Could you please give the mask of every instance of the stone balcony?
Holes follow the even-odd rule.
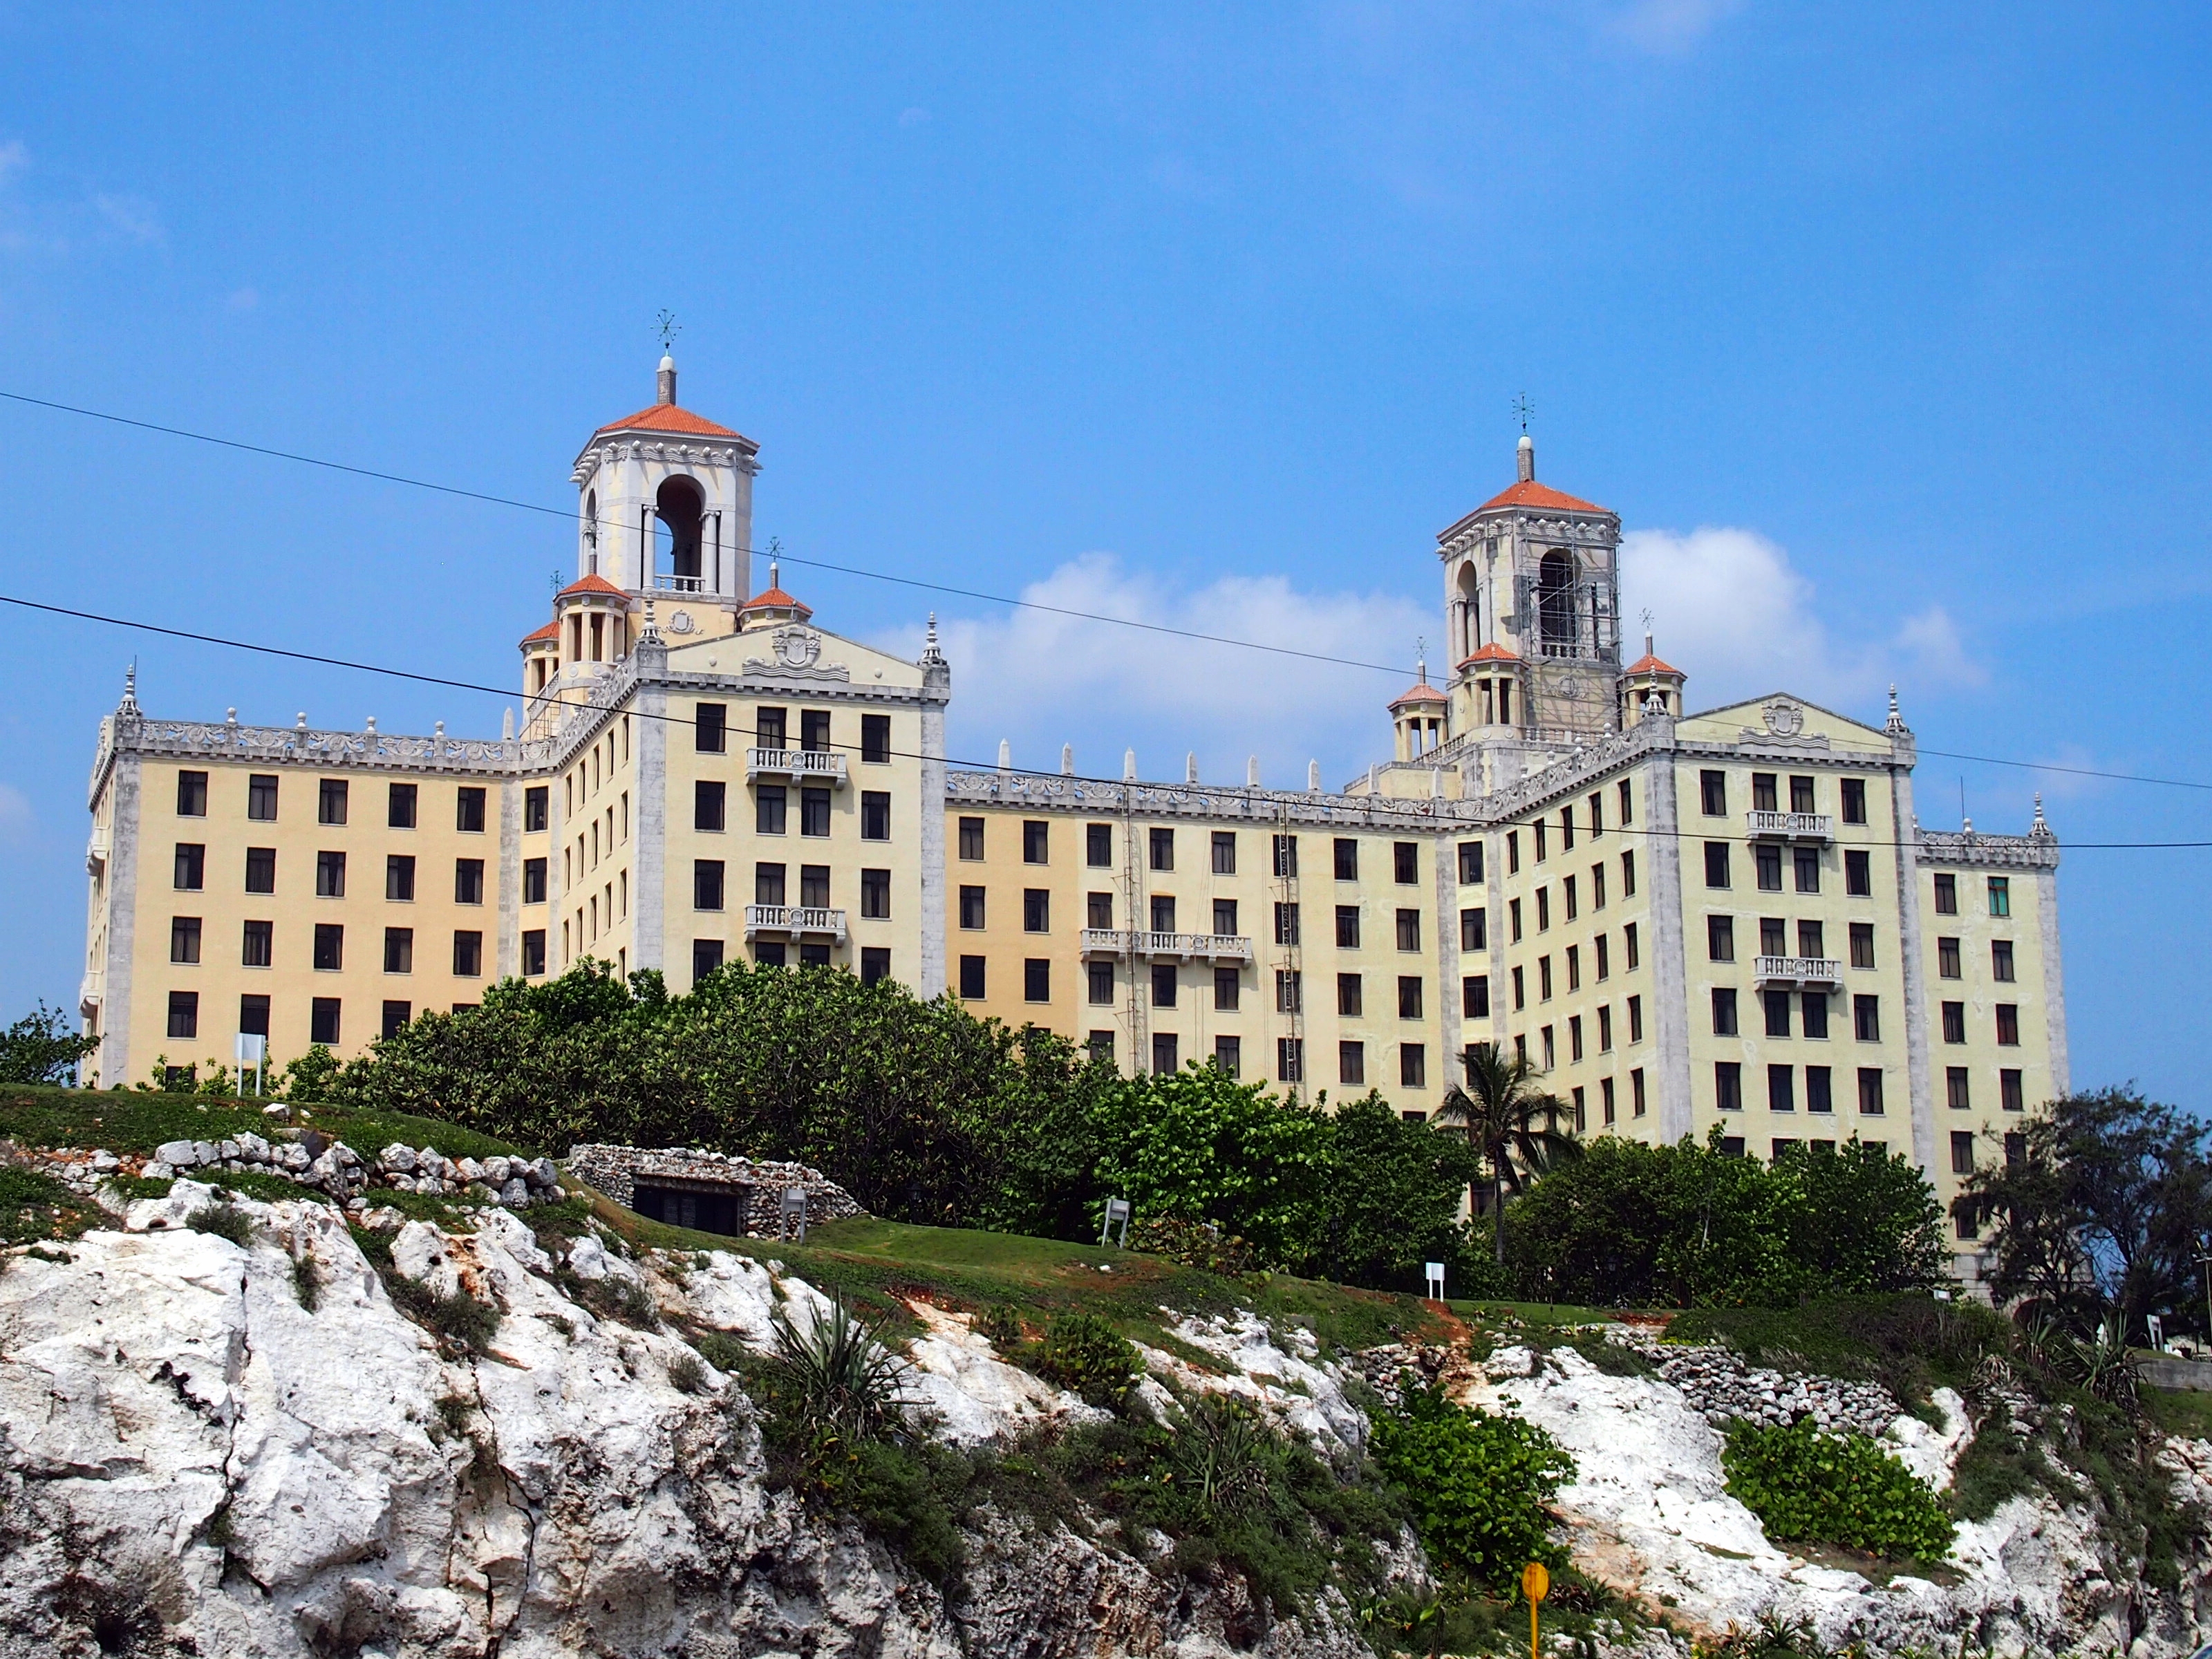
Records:
[[[1748,839],[1822,844],[1832,842],[1834,820],[1831,814],[1792,812],[1753,809],[1747,813],[1747,833]]]
[[[1755,958],[1753,976],[1755,984],[1772,988],[1833,989],[1843,982],[1843,963],[1833,958],[1763,955]]]
[[[750,904],[745,907],[745,939],[817,942],[826,939],[841,945],[848,939],[847,913],[842,908],[800,906]]]
[[[848,779],[846,757],[842,751],[756,747],[747,750],[747,781],[753,783],[761,781],[823,785],[839,789],[846,785]]]
[[[1080,953],[1085,958],[1125,957],[1247,963],[1254,959],[1249,936],[1111,929],[1084,929],[1080,937]]]

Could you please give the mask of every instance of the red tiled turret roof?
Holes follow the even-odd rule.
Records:
[[[1659,673],[1686,678],[1677,669],[1648,652],[1625,672],[1629,674]]]
[[[1463,670],[1472,665],[1492,662],[1517,663],[1522,659],[1509,649],[1494,641],[1483,645],[1456,665]]]
[[[1445,693],[1423,680],[1394,700],[1389,706],[1394,710],[1404,706],[1415,703],[1443,703],[1448,701]]]
[[[526,647],[541,640],[557,640],[560,633],[560,624],[558,621],[550,622],[524,637],[520,642],[521,647]]]
[[[1506,507],[1522,507],[1590,514],[1607,514],[1609,509],[1571,495],[1534,480],[1517,482],[1482,505],[1478,513]]]
[[[811,616],[811,608],[776,586],[772,586],[741,605],[739,612],[741,616],[752,611],[779,609],[790,610],[800,616]]]
[[[593,572],[586,575],[561,591],[558,599],[582,593],[614,595],[618,598],[626,597],[622,589]]]
[[[668,432],[692,435],[743,439],[743,434],[672,404],[657,404],[641,411],[608,423],[597,429],[601,433],[624,430]]]

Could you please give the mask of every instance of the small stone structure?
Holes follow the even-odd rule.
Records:
[[[805,1191],[808,1225],[866,1213],[850,1194],[817,1170],[790,1163],[762,1162],[701,1149],[651,1149],[580,1143],[572,1148],[566,1165],[572,1173],[622,1206],[657,1219],[733,1236],[777,1237],[783,1236],[782,1194],[793,1188]]]
[[[1844,1380],[1807,1373],[1787,1373],[1749,1365],[1735,1352],[1717,1346],[1675,1346],[1646,1340],[1625,1342],[1654,1363],[1661,1377],[1681,1391],[1692,1407],[1717,1425],[1738,1419],[1758,1425],[1783,1425],[1809,1417],[1822,1431],[1880,1436],[1903,1410],[1887,1389],[1876,1382]]]

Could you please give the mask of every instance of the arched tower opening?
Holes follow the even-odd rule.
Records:
[[[584,574],[599,574],[599,538],[597,491],[588,490],[585,497],[583,520],[581,529],[586,558]]]
[[[668,537],[672,573],[678,580],[678,586],[696,591],[701,587],[703,496],[699,488],[691,479],[678,477],[666,479],[659,486],[655,496],[655,512]]]
[[[1480,580],[1474,561],[1462,562],[1455,582],[1458,611],[1455,659],[1463,659],[1473,653],[1482,642],[1480,609]]]

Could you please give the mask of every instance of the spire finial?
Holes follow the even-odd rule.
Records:
[[[1906,729],[1902,719],[1896,685],[1893,683],[1889,687],[1887,719],[1885,728],[1886,732],[1893,735],[1903,733]]]
[[[137,705],[136,695],[136,676],[137,660],[135,657],[127,664],[121,706],[124,709],[136,711]]]
[[[1137,763],[1133,747],[1125,749],[1123,779],[1125,782],[1133,783],[1137,781]]]
[[[1194,751],[1188,751],[1186,762],[1186,782],[1194,785],[1199,782],[1198,769]]]
[[[658,313],[657,323],[664,352],[659,365],[657,402],[659,405],[673,405],[676,401],[676,367],[672,356],[672,338],[682,331],[672,313],[665,309]]]
[[[997,763],[998,768],[1002,773],[1012,769],[1011,740],[1002,738],[999,744]]]
[[[2033,816],[2030,831],[2031,836],[2047,836],[2051,833],[2045,815],[2042,793],[2039,790],[2033,796]]]
[[[1073,744],[1064,742],[1060,759],[1060,772],[1062,775],[1072,776],[1074,772],[1074,763]]]
[[[928,615],[925,640],[925,648],[921,660],[926,664],[941,663],[944,659],[939,643],[936,614],[933,610]]]
[[[655,601],[653,594],[649,592],[645,595],[642,624],[637,641],[639,644],[662,643],[663,640],[657,626]]]
[[[1425,637],[1417,638],[1417,665],[1418,684],[1425,686],[1428,683],[1427,668],[1425,658]]]

